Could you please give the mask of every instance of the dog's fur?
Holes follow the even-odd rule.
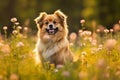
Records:
[[[53,13],[55,14],[48,14],[45,12],[40,13],[40,15],[35,19],[36,25],[37,23],[38,33],[38,40],[36,46],[36,52],[40,54],[39,55],[41,59],[42,60],[46,61],[50,61],[50,63],[54,63],[56,65],[61,64],[65,64],[67,62],[71,62],[73,58],[71,52],[69,48],[69,43],[67,39],[68,31],[66,19],[67,19],[66,15],[64,14],[59,10],[58,10]],[[49,25],[53,25],[51,26],[54,27],[51,31],[49,28]]]

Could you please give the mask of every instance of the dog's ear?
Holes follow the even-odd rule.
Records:
[[[35,24],[39,24],[40,26],[40,28],[43,23],[43,21],[44,17],[48,14],[45,12],[41,12],[39,16],[35,19],[33,20],[37,23]]]
[[[66,21],[67,17],[64,13],[59,10],[58,10],[54,12],[55,16],[56,14],[60,20],[65,24],[66,24]]]

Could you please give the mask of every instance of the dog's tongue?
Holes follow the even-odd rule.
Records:
[[[49,30],[50,33],[53,33],[55,31],[53,30]]]

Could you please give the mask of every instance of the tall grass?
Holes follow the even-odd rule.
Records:
[[[36,41],[36,34],[35,36],[31,35],[27,35],[29,34],[29,29],[30,28],[26,27],[19,26],[17,19],[13,18],[11,21],[13,24],[13,32],[12,32],[10,37],[8,39],[7,35],[7,31],[8,27],[4,25],[3,29],[5,33],[5,35],[1,35],[1,36],[5,37],[0,39],[0,80],[120,80],[120,38],[119,34],[120,26],[119,24],[119,28],[115,29],[115,26],[114,28],[110,30],[106,29],[101,30],[101,28],[97,29],[93,31],[83,30],[83,29],[78,31],[78,34],[74,33],[71,33],[69,38],[70,42],[70,46],[72,51],[74,54],[74,62],[70,64],[63,65],[59,65],[56,69],[54,65],[55,64],[49,64],[49,62],[45,62],[45,68],[43,69],[40,65],[40,64],[35,65],[34,54],[33,49],[34,49]],[[81,24],[84,25],[84,23]]]

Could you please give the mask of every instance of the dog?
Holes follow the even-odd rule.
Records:
[[[69,47],[69,42],[67,38],[68,36],[68,32],[67,17],[64,13],[59,10],[56,11],[52,14],[48,14],[45,12],[41,12],[40,14],[35,20],[38,30],[38,39],[36,45],[35,51],[36,51],[37,56],[39,56],[39,58],[36,59],[39,59],[40,58],[41,62],[48,61],[51,63],[55,64],[56,65],[65,65],[63,64],[72,62],[73,58],[72,54]]]

